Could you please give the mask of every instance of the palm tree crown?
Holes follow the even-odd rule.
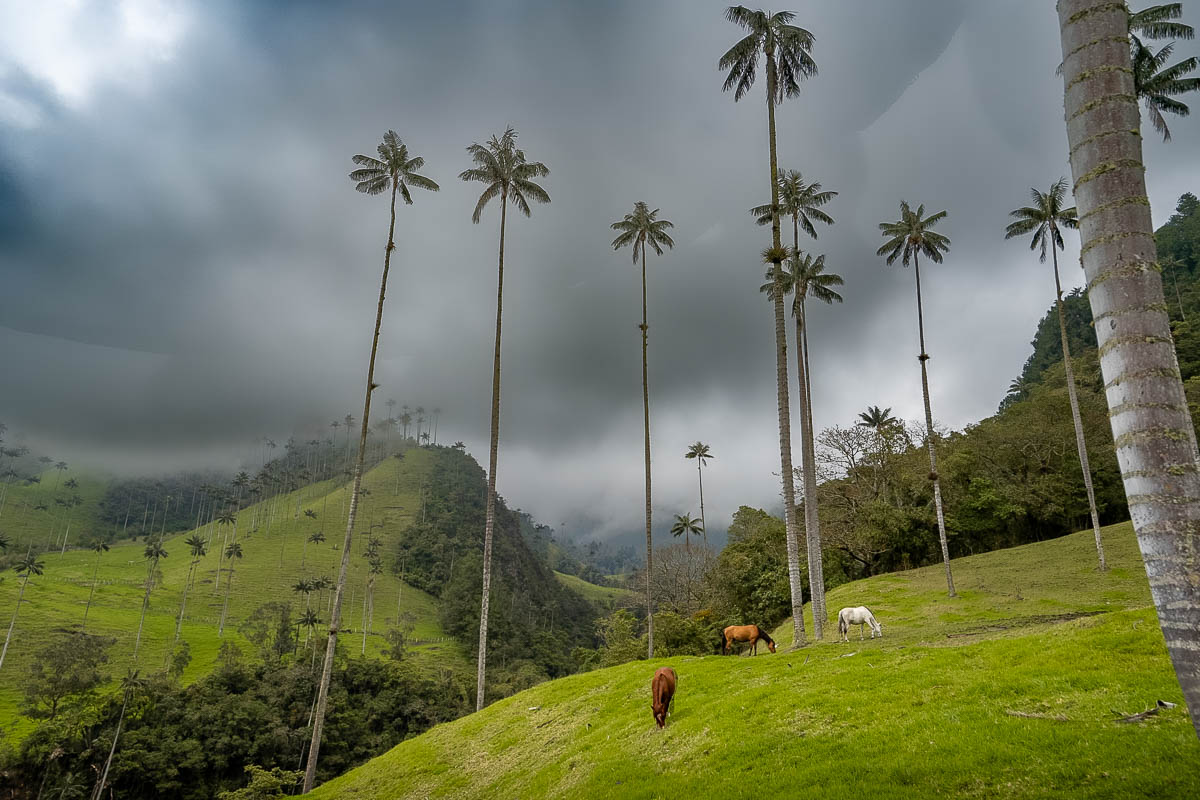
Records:
[[[666,230],[674,227],[670,221],[657,219],[660,209],[650,210],[645,202],[637,201],[632,213],[626,214],[623,220],[611,224],[611,228],[619,233],[612,243],[614,250],[633,244],[632,259],[636,264],[647,245],[658,255],[662,255],[663,247],[673,248],[673,240]]]
[[[869,406],[865,412],[860,412],[859,415],[860,420],[855,424],[860,427],[868,427],[877,431],[881,431],[890,426],[898,424],[898,420],[891,415],[892,407],[882,409],[877,406]]]
[[[914,255],[923,255],[936,263],[942,263],[942,253],[948,251],[950,244],[949,238],[930,229],[947,215],[946,211],[938,212],[928,217],[924,217],[924,207],[922,203],[914,213],[905,201],[901,201],[901,219],[895,222],[878,224],[884,237],[890,237],[888,241],[878,249],[877,255],[887,255],[886,263],[890,265],[900,256],[904,266],[908,266]]]
[[[1143,38],[1150,39],[1193,39],[1195,30],[1189,25],[1174,21],[1182,18],[1182,3],[1169,3],[1149,7],[1137,12],[1129,12],[1128,27],[1132,39],[1139,41]]]
[[[756,78],[759,55],[770,51],[774,56],[777,78],[774,97],[768,100],[777,103],[788,97],[796,97],[800,91],[799,81],[817,75],[817,66],[811,55],[815,39],[809,31],[789,23],[795,18],[794,12],[782,11],[771,14],[762,10],[751,10],[743,6],[728,7],[725,15],[727,20],[747,30],[748,34],[731,47],[719,60],[719,69],[729,71],[723,86],[724,91],[735,90],[735,101],[740,100],[752,87]]]
[[[434,191],[440,190],[438,184],[417,172],[425,165],[422,157],[410,157],[406,146],[394,131],[390,130],[385,133],[382,143],[378,147],[379,158],[360,154],[352,157],[353,162],[361,167],[349,174],[350,179],[356,182],[355,190],[371,195],[376,195],[392,189],[398,192],[407,205],[413,203],[408,186]]]
[[[826,265],[823,254],[814,257],[808,253],[795,255],[789,259],[781,279],[784,292],[794,292],[793,311],[794,316],[800,316],[805,298],[810,297],[828,304],[844,302],[842,296],[831,287],[844,285],[844,279],[839,275],[825,272]]]
[[[688,451],[684,454],[687,459],[699,459],[701,464],[706,464],[707,460],[716,457],[712,455],[709,445],[697,441],[689,447]]]
[[[542,162],[527,162],[524,151],[516,147],[517,132],[510,126],[500,138],[493,135],[484,146],[474,142],[467,149],[477,167],[463,171],[459,177],[465,181],[477,181],[485,184],[486,188],[480,196],[472,216],[473,223],[480,223],[483,209],[489,201],[498,195],[510,201],[526,216],[530,216],[529,198],[540,203],[551,202],[548,193],[532,179],[549,175],[549,170]]]
[[[1190,57],[1168,67],[1163,67],[1173,52],[1173,43],[1167,44],[1156,52],[1132,36],[1132,64],[1136,96],[1143,102],[1154,129],[1162,135],[1164,142],[1171,140],[1171,133],[1164,117],[1164,112],[1183,117],[1191,114],[1188,106],[1172,96],[1200,89],[1200,78],[1184,76],[1196,69],[1200,61],[1195,57]]]
[[[830,226],[835,221],[820,208],[838,195],[837,191],[822,190],[821,182],[806,184],[799,170],[780,170],[778,183],[779,187],[779,214],[794,217],[801,229],[813,238],[818,238],[813,220]],[[750,213],[755,216],[757,224],[764,226],[772,223],[772,207],[768,204],[751,208]]]
[[[1066,178],[1061,178],[1044,193],[1035,188],[1031,189],[1033,205],[1014,210],[1009,214],[1017,219],[1006,227],[1006,239],[1033,232],[1030,249],[1040,249],[1040,260],[1045,262],[1047,251],[1046,243],[1049,239],[1052,247],[1065,248],[1060,228],[1074,229],[1078,227],[1077,214],[1075,207],[1064,208],[1064,200],[1067,190]]]

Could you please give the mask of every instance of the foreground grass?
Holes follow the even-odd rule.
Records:
[[[194,531],[212,541],[189,593],[181,639],[189,645],[191,661],[183,676],[185,683],[196,680],[214,669],[222,643],[232,642],[248,653],[254,649],[237,628],[258,608],[268,602],[292,603],[294,620],[303,609],[304,599],[291,588],[301,577],[336,576],[343,539],[348,488],[331,480],[243,509],[238,516],[238,538],[245,556],[235,564],[224,636],[217,636],[230,565],[223,559],[220,587],[216,586],[217,552],[231,530],[213,524]],[[142,554],[145,542],[122,542],[98,558],[89,550],[44,553],[45,574],[29,581],[9,652],[0,673],[0,729],[18,741],[33,725],[19,714],[23,681],[38,651],[55,637],[79,629],[95,574],[98,583],[88,617],[87,632],[116,637],[105,672],[117,679],[133,664],[132,652],[143,598],[147,566]],[[446,637],[438,622],[436,600],[385,572],[376,578],[373,621],[365,642],[367,656],[382,656],[387,629],[409,624],[417,658],[433,666],[465,660],[460,647]],[[402,460],[389,459],[363,477],[367,494],[359,510],[362,534],[369,529],[381,539],[385,559],[420,505],[418,492],[429,454],[414,448]],[[139,654],[139,668],[146,672],[164,668],[173,638],[183,589],[191,561],[185,541],[193,530],[166,538],[168,557],[160,562],[161,580],[152,593]],[[366,537],[359,533],[353,549],[339,646],[355,656],[363,649],[364,599],[368,565],[362,556]],[[15,605],[20,581],[12,572],[0,577],[0,619],[6,632]],[[311,595],[310,602],[328,629],[330,592]],[[321,529],[328,539],[320,545],[305,542],[308,535]],[[312,509],[318,518],[305,517],[303,510]]]
[[[827,642],[752,658],[708,656],[636,662],[543,684],[401,744],[385,755],[317,789],[313,798],[480,797],[739,797],[782,791],[784,796],[902,798],[942,795],[965,797],[1200,797],[1200,749],[1166,654],[1129,525],[1105,530],[1113,571],[1100,575],[1085,559],[1088,533],[954,562],[962,597],[950,601],[937,586],[941,568],[884,576],[831,591],[829,605],[866,603],[881,616],[887,639],[845,645]],[[655,668],[673,666],[680,677],[675,709],[665,732],[654,728],[649,707],[649,682]],[[1143,724],[1118,724],[1115,713],[1145,710],[1160,699],[1180,704]]]

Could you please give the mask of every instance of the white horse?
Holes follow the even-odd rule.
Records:
[[[868,608],[861,606],[841,608],[838,615],[838,629],[844,642],[848,642],[848,632],[851,625],[860,624],[860,642],[863,638],[863,625],[869,625],[872,631],[870,638],[874,639],[877,635],[882,638],[881,626]]]

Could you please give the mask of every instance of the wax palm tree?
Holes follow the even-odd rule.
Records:
[[[1153,226],[1147,196],[1129,49],[1118,41],[1127,26],[1126,7],[1103,0],[1060,0],[1058,5],[1064,66],[1066,120],[1081,237],[1081,258],[1094,319],[1116,453],[1162,631],[1196,732],[1200,736],[1200,599],[1195,588],[1200,582],[1200,569],[1194,554],[1200,551],[1200,455],[1182,384],[1158,269]],[[1101,139],[1104,146],[1088,146]]]
[[[793,293],[792,311],[796,326],[798,386],[802,425],[802,465],[806,538],[811,597],[814,616],[814,635],[819,641],[823,636],[823,625],[827,617],[824,594],[823,567],[816,488],[817,483],[812,409],[811,374],[808,351],[806,301],[810,297],[827,304],[841,303],[844,298],[832,287],[844,285],[843,277],[825,271],[824,255],[800,254],[798,250],[789,261],[783,278],[784,288]]]
[[[133,655],[134,662],[136,665],[140,645],[140,641],[144,625],[144,619],[150,603],[150,596],[155,580],[154,576],[160,560],[167,557],[168,553],[165,549],[161,541],[146,544],[143,554],[148,563],[143,600]]]
[[[240,560],[244,555],[241,543],[235,541],[230,543],[225,549],[224,554],[226,559],[229,563],[229,575],[226,584],[226,589],[218,631],[218,637],[223,637],[223,630],[227,614],[228,605],[234,574],[235,573],[234,564],[236,560]]]
[[[700,520],[692,518],[690,514],[675,515],[675,521],[670,530],[671,534],[677,538],[682,535],[685,543],[685,549],[690,555],[690,535],[701,535],[704,529]]]
[[[1065,178],[1061,178],[1044,193],[1035,188],[1031,190],[1033,205],[1013,210],[1010,215],[1016,219],[1006,227],[1006,239],[1031,234],[1030,249],[1040,250],[1040,262],[1045,263],[1048,244],[1051,251],[1056,291],[1055,301],[1060,330],[1068,396],[1079,458],[1090,512],[1100,569],[1107,570],[1101,535],[1100,525],[1079,406],[1068,340],[1060,277],[1057,262],[1057,252],[1065,247],[1061,232],[1063,228],[1078,229],[1077,212],[1074,207],[1065,207],[1068,188]]]
[[[233,532],[232,541],[236,541],[237,527],[237,515],[231,507],[227,507],[216,517],[216,523],[223,528],[231,525]],[[223,547],[217,547],[218,561],[213,593],[215,594],[219,589],[221,577],[221,567],[224,551]]]
[[[1190,115],[1189,106],[1174,97],[1200,88],[1200,77],[1185,77],[1195,70],[1200,62],[1196,57],[1190,57],[1170,66],[1165,66],[1173,51],[1173,43],[1165,45],[1156,52],[1148,46],[1135,40],[1132,65],[1136,95],[1142,101],[1149,119],[1155,130],[1162,135],[1164,143],[1171,140],[1171,134],[1163,112],[1183,117]]]
[[[798,237],[801,229],[813,239],[817,239],[817,232],[813,221],[832,226],[834,220],[820,208],[838,195],[837,191],[824,190],[820,182],[805,183],[800,171],[783,169],[779,171],[778,188],[778,214],[791,217],[793,224],[793,248],[799,249]],[[752,208],[750,213],[755,216],[757,225],[764,226],[772,223],[772,205],[764,205]]]
[[[363,155],[353,156],[353,162],[362,168],[349,173],[357,191],[370,195],[390,193],[390,221],[367,376],[358,452],[353,473],[351,498],[327,646],[314,714],[313,727],[303,787],[304,792],[310,791],[314,782],[327,703],[338,629],[341,621],[341,603],[345,588],[364,465],[372,393],[377,386],[374,380],[375,366],[391,256],[394,249],[395,207],[398,193],[407,205],[412,205],[410,186],[431,191],[439,191],[438,184],[418,172],[424,165],[424,158],[410,156],[407,148],[394,131],[388,130],[378,148],[379,158]]]
[[[859,413],[859,420],[856,424],[857,426],[870,428],[878,432],[892,426],[899,424],[897,419],[891,414],[892,408],[881,408],[877,406],[869,406],[866,411]]]
[[[817,65],[810,55],[815,41],[811,32],[791,24],[796,14],[785,11],[769,14],[760,10],[754,12],[742,5],[726,9],[726,19],[747,31],[746,35],[731,47],[720,59],[719,68],[728,73],[722,89],[734,91],[735,103],[748,93],[757,77],[760,55],[765,63],[768,124],[769,176],[772,240],[771,247],[764,251],[764,260],[774,265],[776,279],[782,272],[781,265],[788,255],[781,241],[780,226],[779,177],[777,164],[775,106],[786,98],[799,96],[801,80],[817,75]],[[796,518],[790,439],[790,416],[786,362],[786,340],[782,292],[774,292],[773,297],[776,308],[776,346],[778,407],[781,466],[793,617],[794,640],[797,645],[804,643],[802,590],[800,584],[798,526]]]
[[[44,562],[37,560],[36,556],[30,553],[18,561],[13,568],[21,579],[17,602],[6,637],[3,648],[0,652],[0,668],[3,665],[16,623],[26,587],[30,578],[34,576],[41,576],[44,571]]]
[[[96,788],[92,796],[93,800],[99,800],[103,797],[109,771],[117,746],[122,725],[129,701],[139,692],[144,690],[148,684],[147,680],[139,677],[139,671],[131,668],[121,683],[123,698],[122,705],[109,753],[106,759]]]
[[[7,552],[11,544],[10,538],[4,533],[0,533],[0,551]]]
[[[312,580],[307,578],[302,578],[292,585],[292,591],[296,593],[304,595],[305,605],[305,610],[308,611],[310,595],[314,588],[314,584]]]
[[[791,427],[787,369],[787,342],[785,322],[784,299],[787,293],[786,274],[780,265],[792,255],[788,247],[772,248],[762,251],[762,262],[768,266],[765,277],[767,281],[760,288],[772,303],[774,311],[777,379],[777,393],[781,467],[784,477],[783,490],[788,567],[793,617],[793,633],[796,647],[805,644],[802,585],[800,562],[798,524],[795,503],[793,470],[791,452]]]
[[[949,251],[950,239],[931,229],[948,214],[945,210],[925,217],[923,204],[914,213],[905,201],[901,201],[901,217],[898,221],[880,223],[879,227],[887,242],[877,250],[877,255],[886,256],[887,264],[892,265],[899,257],[903,266],[913,265],[916,282],[920,352],[918,358],[920,362],[931,479],[941,548],[944,562],[949,596],[956,596],[952,577],[936,456],[934,434],[927,373],[928,355],[925,348],[922,301],[920,286],[919,259],[922,254],[934,263],[942,263],[942,253]]]
[[[707,444],[698,441],[691,445],[685,454],[685,458],[696,460],[698,472],[700,508],[701,512],[701,525],[703,530],[704,542],[707,548],[707,539],[703,493],[702,466],[706,465],[708,460],[715,458]]]
[[[1194,35],[1193,27],[1176,21],[1182,18],[1182,3],[1168,3],[1149,7],[1136,12],[1128,11],[1127,27],[1132,39],[1192,39]]]
[[[651,459],[648,392],[648,333],[646,269],[647,249],[653,249],[657,255],[662,255],[664,247],[673,249],[673,240],[667,232],[674,224],[664,219],[658,219],[659,209],[650,210],[645,202],[637,201],[632,212],[609,227],[619,233],[612,243],[614,250],[632,245],[632,257],[635,264],[641,259],[642,319],[640,326],[642,350],[642,377],[644,424],[645,502],[646,546],[647,561],[646,574],[646,596],[649,657],[653,658],[653,609],[651,593],[651,577],[653,569],[652,542]]]
[[[97,537],[88,544],[88,548],[96,553],[96,558],[92,584],[90,588],[88,601],[85,607],[85,613],[83,618],[82,625],[85,629],[98,579],[98,571],[102,554],[110,549],[109,545],[104,539]]]
[[[306,648],[315,632],[316,626],[320,624],[321,620],[315,610],[306,609],[299,618],[298,625],[306,628],[305,641]]]
[[[483,145],[475,143],[466,148],[476,166],[461,173],[459,179],[483,183],[485,188],[479,197],[472,215],[472,223],[479,223],[484,209],[493,198],[500,197],[500,218],[496,324],[493,365],[489,463],[485,525],[481,610],[477,673],[477,710],[483,708],[491,566],[492,541],[495,519],[496,489],[500,398],[501,342],[503,307],[504,251],[507,206],[511,203],[527,217],[531,214],[529,202],[550,203],[550,196],[534,179],[550,174],[548,168],[540,162],[528,161],[524,152],[516,146],[517,132],[511,126],[499,137],[493,136]]]
[[[181,633],[182,622],[185,617],[187,594],[201,559],[207,554],[207,543],[204,538],[198,535],[194,535],[185,540],[192,558],[190,563],[181,598],[181,604],[176,626],[172,648],[168,651],[167,655],[173,652],[178,643]]]

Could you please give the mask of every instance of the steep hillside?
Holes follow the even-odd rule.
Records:
[[[829,641],[800,650],[748,658],[710,656],[635,662],[543,684],[458,721],[435,728],[313,792],[313,798],[482,797],[740,797],[782,792],[785,796],[902,798],[936,795],[970,797],[1184,797],[1200,795],[1200,745],[1181,705],[1137,724],[1119,724],[1113,709],[1132,714],[1159,701],[1183,702],[1155,618],[1131,529],[1122,524],[1105,530],[1113,570],[1101,575],[1091,568],[1088,533],[954,561],[962,598],[951,601],[936,589],[939,569],[917,570],[854,582],[829,593],[830,608],[864,602],[876,610],[884,626],[885,639],[844,644]],[[674,712],[665,731],[655,730],[649,709],[649,680],[655,668],[668,663],[680,674]]]
[[[37,482],[10,480],[0,485],[0,532],[10,539],[9,554],[24,553],[28,548],[57,550],[65,543],[72,546],[100,528],[101,505],[109,483],[106,478],[90,474],[81,474],[71,470],[60,472],[52,468],[33,476]]]
[[[197,562],[194,582],[189,589],[180,639],[188,644],[191,660],[183,676],[188,682],[212,670],[223,642],[233,642],[248,654],[260,647],[246,637],[245,621],[268,603],[291,603],[293,625],[307,599],[293,588],[302,578],[335,577],[344,529],[347,487],[326,481],[244,508],[237,516],[236,535],[244,556],[230,568],[228,559],[217,558],[234,535],[236,526],[214,524],[164,539],[168,556],[161,560],[147,615],[138,659],[144,671],[162,669],[168,660],[192,559],[185,541],[194,533],[208,541],[207,554]],[[83,549],[43,555],[44,575],[30,579],[0,678],[0,727],[22,731],[30,724],[17,716],[23,679],[36,652],[57,634],[80,625],[91,595],[86,631],[116,637],[108,672],[121,675],[131,663],[147,572],[142,543],[123,542],[100,554]],[[385,571],[375,579],[373,624],[363,637],[368,564],[362,556],[367,536],[359,535],[353,550],[342,641],[348,652],[380,655],[385,647],[384,633],[391,627],[410,626],[409,641],[417,652],[439,664],[463,660],[462,650],[442,631],[434,598]],[[385,551],[394,547],[419,509],[421,486],[426,484],[430,453],[414,448],[402,460],[390,459],[364,476],[365,495],[359,514],[362,532],[378,536]],[[0,583],[0,618],[7,623],[16,605],[20,579],[9,571]],[[331,590],[309,594],[307,601],[327,626]],[[320,530],[326,541],[312,544],[307,538]],[[218,635],[223,610],[226,617],[224,634]]]

